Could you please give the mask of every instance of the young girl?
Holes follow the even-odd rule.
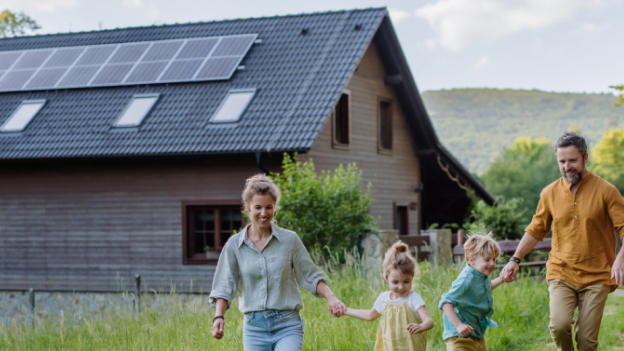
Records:
[[[425,350],[427,341],[427,331],[433,327],[433,322],[420,295],[411,290],[416,267],[416,263],[405,243],[398,241],[386,252],[383,264],[383,272],[384,278],[389,284],[390,290],[380,294],[371,310],[358,310],[347,308],[346,315],[371,322],[381,316],[381,320],[378,327],[375,351]]]

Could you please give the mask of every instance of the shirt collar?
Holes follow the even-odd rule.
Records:
[[[271,236],[275,238],[279,241],[281,241],[281,228],[276,225],[277,224],[271,223]],[[240,235],[238,245],[239,248],[246,240],[248,240],[247,232],[248,228],[252,225],[248,225],[241,231]],[[269,237],[270,241],[271,237]]]
[[[594,176],[589,170],[587,175],[582,177],[578,183],[578,187],[579,186],[585,183]],[[568,183],[564,181],[569,191],[571,189],[572,185],[571,183]]]
[[[467,273],[476,277],[483,278],[484,278],[488,276],[484,274],[479,272],[470,266],[469,263],[466,263],[466,267],[464,269]]]

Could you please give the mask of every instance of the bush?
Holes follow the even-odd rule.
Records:
[[[482,200],[478,201],[471,211],[465,223],[464,228],[469,231],[493,231],[497,239],[520,239],[524,232],[524,224],[522,218],[526,208],[522,208],[523,199],[517,198],[513,198],[507,201],[502,197],[497,197],[497,206],[490,206]]]
[[[361,184],[362,172],[353,164],[349,164],[345,169],[342,165],[333,171],[316,174],[313,161],[299,162],[296,153],[292,158],[285,153],[283,164],[283,173],[271,175],[283,194],[280,200],[281,210],[277,211],[276,216],[279,225],[296,232],[308,249],[328,247],[332,251],[341,253],[358,244],[360,238],[368,232],[375,230],[374,218],[369,214],[371,200],[370,195],[370,183],[363,192]]]

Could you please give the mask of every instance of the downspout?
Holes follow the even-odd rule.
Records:
[[[255,153],[257,165],[258,167],[264,174],[268,175],[271,173],[262,165],[261,158],[261,153],[262,152],[258,151]]]

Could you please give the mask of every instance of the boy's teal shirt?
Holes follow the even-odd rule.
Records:
[[[438,307],[442,311],[442,306],[447,303],[452,304],[455,312],[462,323],[469,325],[475,329],[470,335],[479,338],[484,337],[487,326],[497,328],[496,323],[490,319],[494,312],[493,305],[493,297],[491,287],[491,280],[488,276],[477,271],[467,264],[461,272],[451,286],[450,290],[442,296]],[[451,337],[461,337],[454,326],[444,313],[443,321],[444,325],[443,339],[445,340]]]

